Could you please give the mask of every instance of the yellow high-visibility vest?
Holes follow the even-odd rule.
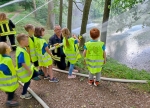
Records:
[[[24,83],[27,82],[32,78],[34,70],[36,69],[32,63],[31,65],[30,58],[30,57],[27,51],[24,49],[20,47],[17,47],[16,54],[16,68],[17,76],[18,76],[20,81]],[[18,57],[21,52],[23,52],[24,56],[25,64],[30,68],[32,72],[30,76],[29,77],[29,73],[23,66],[19,68],[18,65]]]
[[[80,57],[79,58],[80,54],[78,48],[78,46],[77,48],[74,43],[75,39],[71,37],[71,38],[68,39],[69,45],[69,47],[66,46],[66,40],[67,39],[63,38],[63,43],[64,47],[63,45],[63,50],[66,56],[66,58],[71,64],[75,64]],[[75,47],[76,47],[76,51],[75,52]]]
[[[86,57],[85,58],[87,67],[89,71],[93,74],[101,72],[103,63],[104,63],[103,52],[102,46],[103,48],[104,43],[99,41],[100,42],[86,42],[85,45],[87,49],[86,52]]]
[[[0,36],[5,36],[13,34],[16,34],[16,32],[14,28],[13,29],[11,32],[9,25],[9,20],[3,20],[5,21],[0,21],[0,29],[3,31],[0,32]],[[5,31],[4,27],[5,25],[6,29]]]
[[[6,65],[10,71],[11,73],[11,75],[5,75],[3,71],[0,70],[0,90],[4,91],[5,92],[13,92],[14,91],[19,87],[18,80],[16,73],[15,68],[13,64],[12,59],[9,57],[3,57],[1,54],[0,56],[0,67],[2,65]]]
[[[31,61],[34,62],[38,60],[35,50],[35,45],[33,40],[29,37],[29,45],[30,53]],[[33,37],[34,41],[36,37]]]
[[[35,41],[35,49],[38,59],[39,66],[43,66],[46,67],[52,65],[52,59],[50,55],[46,52],[45,52],[43,56],[42,52],[42,49],[45,42],[46,44],[46,41],[42,38],[35,38],[34,43]]]

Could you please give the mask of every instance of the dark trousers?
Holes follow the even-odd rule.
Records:
[[[6,92],[7,96],[7,100],[9,101],[13,100],[15,91],[13,92]]]
[[[15,35],[13,33],[12,35],[8,35],[11,45],[13,51],[17,50],[16,49],[15,40]],[[0,42],[7,42],[7,36],[0,36]]]
[[[23,95],[25,95],[27,92],[28,87],[30,86],[31,80],[31,78],[28,82],[24,83],[22,94]],[[38,72],[34,70],[34,72],[32,78],[36,77],[40,74]]]
[[[59,69],[63,70],[67,69],[65,68],[70,66],[70,65],[69,61],[68,64],[66,64],[65,59],[65,57],[61,57],[61,61],[55,61],[56,64]]]

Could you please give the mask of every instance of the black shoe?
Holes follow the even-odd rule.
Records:
[[[19,103],[16,101],[7,101],[6,104],[6,106],[12,107],[19,106]]]

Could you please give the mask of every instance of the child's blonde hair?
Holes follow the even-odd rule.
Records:
[[[28,30],[34,29],[34,26],[32,24],[28,24],[24,26],[25,30],[28,32],[30,31]]]
[[[9,47],[7,43],[3,42],[0,42],[0,54],[6,54],[6,49]]]
[[[4,13],[0,13],[0,21],[6,20],[7,18],[6,14]]]
[[[20,34],[18,34],[16,38],[17,38],[18,43],[20,43],[20,41],[24,40],[24,39],[29,37],[25,34],[23,33],[22,33]]]
[[[66,46],[69,47],[70,45],[69,44],[68,37],[70,36],[70,32],[68,28],[63,28],[62,31],[63,38],[64,36],[66,41]]]

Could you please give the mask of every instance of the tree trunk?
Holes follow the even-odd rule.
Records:
[[[80,35],[84,35],[82,34],[86,33],[86,29],[88,18],[90,7],[92,0],[86,0],[85,3],[83,11],[82,21],[81,28]],[[82,49],[84,45],[85,41],[84,37],[83,39],[82,37],[80,43],[79,47]]]
[[[33,4],[34,10],[36,10],[36,2],[35,0],[32,0]],[[36,11],[34,13],[35,19],[37,15],[36,16]]]
[[[104,9],[103,20],[101,34],[101,41],[105,43],[106,46],[106,44],[107,30],[108,22],[110,10],[111,9],[107,7],[111,6],[111,0],[105,0],[105,5]]]
[[[73,4],[73,0],[68,0],[68,14],[67,23],[67,27],[70,31],[71,33],[72,27],[72,12]]]
[[[60,4],[59,11],[60,9],[59,16],[59,24],[62,28],[62,17],[63,13],[62,15],[63,11],[63,0],[60,0]]]
[[[55,24],[55,14],[51,11],[55,8],[54,7],[53,1],[52,1],[48,3],[48,14],[47,25],[48,29],[53,29]]]

